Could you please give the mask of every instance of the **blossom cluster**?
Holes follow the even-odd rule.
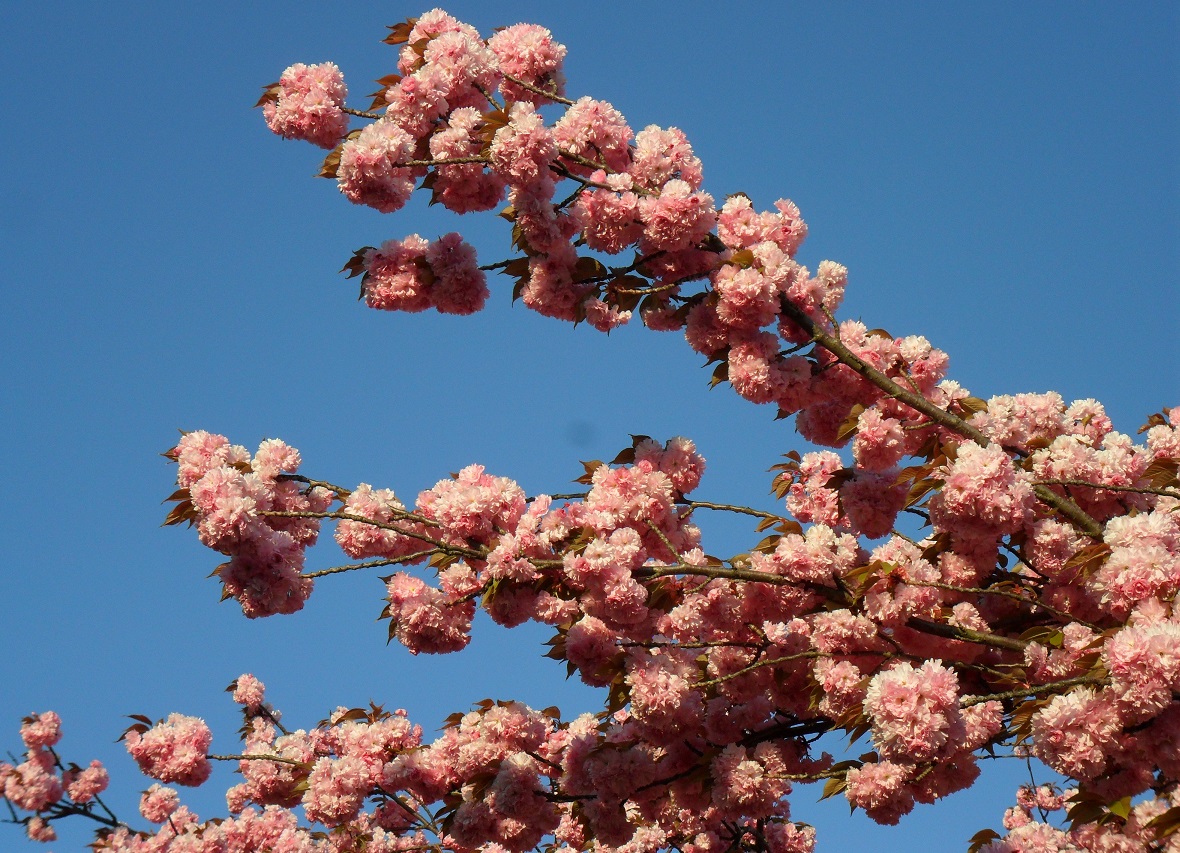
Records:
[[[626,705],[635,747],[699,741],[730,750],[711,777],[716,801],[753,816],[758,796],[716,791],[720,779],[761,779],[767,766],[736,747],[787,741],[758,734],[774,720],[871,734],[875,754],[823,775],[878,821],[894,822],[909,809],[972,783],[976,750],[1007,737],[1108,804],[1176,778],[1167,754],[1175,736],[1177,683],[1175,594],[1180,588],[1177,412],[1152,417],[1145,445],[1116,430],[1099,402],[1028,393],[979,399],[947,376],[948,356],[920,335],[900,337],[837,317],[849,271],[829,260],[811,270],[795,260],[808,231],[798,207],[784,199],[765,212],[740,193],[718,204],[703,187],[703,167],[682,131],[649,126],[637,132],[613,105],[588,97],[564,98],[563,48],[542,28],[518,24],[488,38],[437,9],[392,30],[400,74],[384,79],[370,126],[345,138],[326,166],[349,198],[388,211],[405,204],[416,182],[457,214],[506,207],[519,257],[494,265],[517,280],[515,294],[533,311],[608,331],[638,316],[653,330],[679,330],[741,397],[794,416],[800,435],[823,448],[779,464],[773,487],[786,512],[762,514],[775,532],[749,553],[722,562],[704,554],[690,496],[701,475],[695,456],[644,441],[582,479],[590,489],[579,502],[530,499],[474,468],[405,509],[389,491],[364,485],[349,494],[337,538],[350,556],[434,565],[439,584],[401,570],[387,580],[391,634],[414,651],[449,651],[465,646],[476,601],[505,626],[532,619],[556,627],[552,655]],[[437,304],[430,290],[438,276],[424,240],[413,237],[359,252],[350,271],[364,274],[369,305],[414,311]],[[924,517],[929,531],[916,541],[897,530],[903,511]],[[761,781],[753,787],[779,802],[786,791]],[[474,280],[475,256],[464,250],[466,277]],[[457,314],[483,306],[483,289]],[[460,494],[464,512],[446,508]]]
[[[1177,849],[1180,773],[1180,407],[1151,417],[1143,444],[1117,430],[1098,401],[1035,392],[980,399],[948,377],[949,356],[920,335],[898,336],[838,317],[849,270],[829,260],[810,269],[796,260],[808,229],[797,206],[784,199],[765,212],[740,193],[716,203],[685,133],[652,125],[638,131],[607,101],[565,98],[564,49],[545,28],[519,23],[487,38],[437,8],[392,29],[399,71],[383,79],[370,111],[346,110],[344,81],[335,65],[292,66],[262,99],[273,131],[332,149],[323,168],[350,201],[393,213],[420,190],[456,214],[503,209],[517,256],[483,269],[458,233],[430,241],[416,235],[359,250],[347,266],[373,309],[474,314],[487,302],[486,268],[516,279],[514,296],[540,314],[609,331],[638,317],[650,330],[678,332],[744,400],[775,406],[816,449],[774,466],[771,511],[699,500],[705,459],[690,440],[638,437],[610,463],[587,463],[580,496],[529,495],[518,483],[472,464],[405,503],[383,485],[336,486],[298,474],[301,454],[280,440],[265,440],[254,455],[219,434],[188,432],[167,455],[178,465],[171,523],[190,522],[205,545],[230,558],[215,573],[249,618],[298,611],[313,590],[304,555],[330,518],[340,550],[358,563],[325,571],[395,567],[383,580],[389,636],[414,654],[454,653],[468,645],[477,608],[507,628],[532,621],[552,628],[549,656],[607,695],[604,713],[568,720],[512,702],[483,702],[428,744],[403,711],[339,709],[313,729],[287,730],[253,675],[231,686],[244,715],[241,781],[226,793],[231,820],[200,822],[171,787],[152,786],[140,804],[155,833],[116,828],[102,839],[108,850],[411,850],[518,853],[551,843],[579,852],[804,853],[816,844],[812,828],[792,820],[788,799],[796,786],[817,783],[884,825],[976,782],[981,750],[1035,757],[1077,786],[1065,796],[1050,788],[1022,790],[997,832],[976,847],[998,851]],[[26,722],[27,762],[0,766],[5,800],[31,815],[28,834],[48,837],[62,796],[84,805],[106,781],[99,768],[54,774],[55,716]],[[164,784],[197,785],[209,777],[211,733],[200,720],[176,714],[156,724],[144,718],[125,734],[142,772]],[[762,541],[725,560],[706,553],[697,513],[725,510],[757,518]],[[815,741],[833,732],[872,747],[855,759],[836,760]],[[329,833],[317,836],[294,820],[293,808]],[[1068,828],[1049,825],[1047,815],[1067,809]],[[373,122],[350,132],[349,113]]]
[[[302,573],[305,547],[316,543],[320,522],[308,515],[327,509],[334,497],[327,489],[302,489],[299,483],[286,478],[297,470],[301,460],[297,451],[277,439],[262,442],[253,458],[244,447],[233,445],[223,436],[198,431],[186,433],[165,455],[178,463],[178,490],[171,499],[178,502],[164,523],[171,524],[187,522],[196,526],[201,543],[231,558],[215,571],[224,586],[225,596],[236,598],[249,618],[299,611],[312,591],[313,581]]]
[[[20,736],[27,750],[23,761],[15,765],[0,761],[0,799],[12,808],[33,813],[22,820],[29,838],[41,842],[50,842],[58,838],[52,823],[54,818],[90,809],[109,784],[109,774],[101,762],[93,759],[85,769],[75,764],[63,765],[55,749],[61,738],[61,719],[54,711],[27,716],[22,722]]]
[[[527,498],[472,468],[407,510],[389,491],[363,485],[345,498],[352,513],[337,529],[348,554],[411,564],[429,559],[439,582],[400,570],[386,581],[391,635],[415,651],[450,651],[466,646],[476,601],[505,626],[532,619],[556,627],[551,653],[589,684],[608,687],[625,731],[609,736],[631,756],[655,749],[664,777],[629,771],[586,782],[566,771],[560,791],[594,799],[575,813],[600,844],[615,844],[603,810],[627,816],[618,844],[666,846],[673,843],[633,789],[624,797],[619,779],[678,778],[709,755],[708,800],[716,816],[776,819],[792,779],[824,780],[881,823],[971,784],[979,773],[975,751],[1007,741],[1078,783],[1099,804],[1104,826],[1118,824],[1111,803],[1177,784],[1177,618],[1171,606],[1180,585],[1180,411],[1152,417],[1144,445],[1117,431],[1099,402],[1028,393],[979,399],[947,376],[949,357],[919,334],[900,337],[836,316],[849,280],[847,268],[828,260],[808,269],[796,259],[808,229],[797,206],[784,199],[765,212],[740,193],[718,204],[704,188],[702,165],[681,130],[651,126],[638,131],[607,101],[564,98],[563,49],[541,28],[518,24],[488,39],[438,9],[393,30],[401,74],[387,78],[370,126],[340,143],[341,167],[378,134],[396,141],[370,184],[396,185],[391,204],[358,195],[353,172],[330,168],[347,196],[386,211],[405,204],[416,182],[456,214],[493,209],[504,202],[518,256],[493,266],[516,280],[515,294],[532,311],[608,331],[637,317],[653,331],[679,331],[741,397],[793,416],[800,435],[823,448],[777,465],[772,489],[785,505],[760,526],[775,531],[747,554],[720,561],[703,552],[690,495],[700,480],[699,456],[642,439],[611,464],[588,470],[580,501]],[[432,305],[426,242],[413,237],[356,255],[370,305],[414,311]],[[850,763],[812,756],[795,730],[869,733],[875,751]],[[898,530],[902,512],[922,517],[929,529],[916,540]],[[663,800],[699,812],[682,786],[666,784]],[[505,844],[476,807],[484,843]],[[462,512],[446,508],[452,495],[462,495]]]

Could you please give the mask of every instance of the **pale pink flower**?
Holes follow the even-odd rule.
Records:
[[[256,474],[265,480],[274,480],[282,473],[296,473],[301,463],[301,457],[299,451],[279,439],[269,439],[262,441],[251,462],[251,467]]]
[[[853,455],[858,468],[871,471],[883,471],[894,467],[904,454],[905,436],[898,419],[883,416],[880,410],[874,406],[864,410],[858,417],[857,433],[853,441]]]
[[[485,108],[487,101],[481,90],[489,91],[498,87],[499,79],[496,56],[477,35],[459,29],[441,34],[433,39],[426,45],[423,56],[425,65],[417,74],[432,74],[441,79],[439,85],[450,108],[455,109],[470,107]]]
[[[635,449],[635,461],[640,462],[646,460],[666,475],[681,495],[688,494],[699,485],[705,469],[705,460],[691,440],[681,437],[673,437],[663,447],[650,439],[642,441]]]
[[[520,23],[501,30],[488,39],[487,45],[495,55],[501,72],[533,87],[559,95],[564,94],[565,82],[562,65],[568,49],[556,40],[548,29],[534,24]],[[509,101],[526,101],[538,105],[548,103],[549,99],[508,80],[504,80],[500,85],[501,94]]]
[[[1082,780],[1094,779],[1106,766],[1121,726],[1113,703],[1085,686],[1067,694],[1055,696],[1047,705],[1032,716],[1032,754],[1063,775]]]
[[[33,715],[22,721],[20,736],[25,745],[31,749],[53,746],[59,742],[61,737],[61,720],[58,714],[52,711]]]
[[[896,825],[902,816],[910,812],[914,806],[914,797],[904,786],[912,772],[910,767],[886,760],[875,763],[867,763],[858,768],[852,768],[847,771],[845,795],[850,804],[865,811],[867,815],[879,824]]]
[[[449,210],[460,214],[494,209],[504,198],[505,182],[498,174],[486,170],[483,163],[476,162],[436,166],[432,186],[432,200],[440,203]],[[482,142],[478,135],[483,126],[482,114],[474,106],[451,111],[447,117],[446,124],[431,135],[429,143],[431,157],[437,160],[478,156],[481,152]]]
[[[440,591],[427,585],[424,581],[399,571],[391,577],[387,585],[389,604],[386,611],[391,620],[391,634],[413,654],[426,653],[432,654],[452,652],[466,647],[470,640],[470,629],[475,607],[474,602],[453,603]]]
[[[160,781],[189,786],[198,786],[208,779],[212,768],[206,754],[212,740],[212,733],[203,720],[174,713],[143,733],[130,729],[126,735],[127,750],[145,774]]]
[[[329,62],[311,66],[300,63],[291,66],[284,71],[276,87],[270,91],[274,96],[263,104],[264,117],[268,126],[273,132],[286,138],[305,140],[322,148],[330,149],[336,146],[348,132],[349,118],[342,110],[348,93],[341,71],[335,64]]]
[[[109,783],[109,775],[102,763],[93,759],[87,767],[76,772],[68,771],[63,775],[63,783],[66,787],[67,795],[76,803],[87,803],[107,788]]]
[[[240,676],[235,680],[232,698],[234,702],[245,706],[248,711],[257,712],[263,705],[265,688],[263,683],[251,674],[247,673]]]
[[[716,222],[716,212],[713,206],[713,197],[707,193],[696,191],[686,181],[675,179],[664,184],[658,197],[645,197],[639,201],[640,217],[644,225],[644,251],[676,251],[696,246],[711,230]]]
[[[531,103],[517,102],[509,110],[508,123],[496,131],[489,149],[491,168],[502,180],[514,186],[529,185],[549,177],[549,166],[557,157],[557,145],[553,133],[545,124],[543,119]]]
[[[423,60],[421,49],[417,46],[423,42],[427,42],[445,33],[457,32],[465,35],[472,39],[479,39],[479,32],[471,25],[461,22],[440,8],[434,8],[417,17],[407,36],[407,41],[400,51],[398,67],[401,74],[411,74],[420,67]]]
[[[403,129],[392,121],[379,121],[365,127],[358,136],[347,141],[342,148],[337,176],[340,190],[353,203],[367,205],[386,214],[402,208],[415,188],[416,179],[425,174],[425,168],[402,166],[407,161],[413,158],[417,141]]]
[[[729,344],[729,330],[719,319],[716,312],[716,301],[706,299],[697,303],[689,310],[686,321],[685,336],[690,347],[698,353],[712,357]]]
[[[618,306],[610,305],[597,297],[589,297],[584,301],[582,306],[586,321],[592,327],[601,332],[608,333],[612,330],[628,323],[632,316],[632,312],[620,310]]]
[[[626,682],[630,685],[630,700],[633,717],[640,725],[645,738],[655,743],[662,744],[680,740],[698,727],[703,717],[704,707],[700,692],[691,686],[697,675],[695,663],[664,655],[657,658],[642,658],[630,664]]]
[[[775,205],[777,213],[755,213],[750,198],[742,194],[735,194],[727,199],[718,216],[718,237],[729,247],[735,249],[747,248],[765,241],[771,241],[780,247],[784,253],[793,257],[807,234],[807,226],[802,220],[798,207],[788,200],[779,200]]]
[[[617,172],[627,171],[631,158],[629,147],[632,132],[622,115],[609,103],[584,97],[569,107],[553,128],[553,136],[559,148],[565,152],[590,161],[602,168]],[[566,162],[569,169],[576,174],[587,175],[596,170],[573,162]]]
[[[141,796],[139,808],[142,815],[145,819],[153,823],[163,823],[179,807],[179,793],[174,789],[154,782]]]
[[[636,183],[650,190],[656,190],[671,180],[683,180],[693,189],[699,189],[702,179],[702,163],[694,154],[685,134],[677,128],[662,129],[655,125],[650,125],[635,135],[633,161],[629,170]]]
[[[991,445],[985,448],[973,442],[964,442],[959,448],[957,458],[947,466],[944,476],[946,485],[931,500],[932,520],[938,530],[974,529],[996,534],[1005,534],[1019,530],[1032,506],[1033,495],[1027,474],[1017,471],[1010,457],[999,447]]]
[[[803,455],[796,480],[789,488],[786,498],[787,509],[801,522],[812,522],[833,527],[837,526],[840,516],[837,491],[826,486],[832,475],[843,468],[843,464],[838,454],[831,451],[814,451]]]
[[[515,528],[526,508],[525,494],[518,484],[509,479],[486,474],[482,465],[472,465],[464,468],[452,479],[442,480],[431,489],[419,494],[417,502],[418,513],[440,522],[447,536],[459,542],[474,539],[487,541],[497,534],[498,530]]]
[[[469,315],[483,308],[489,294],[485,273],[479,268],[474,248],[457,233],[453,232],[442,236],[427,247],[425,258],[435,278],[429,290],[435,308],[441,313],[461,315]]]
[[[2,796],[17,807],[27,811],[40,811],[60,800],[64,793],[61,781],[54,772],[54,758],[47,748],[38,747],[29,750],[27,760],[16,766],[3,765],[8,771],[0,777],[3,784]]]
[[[577,320],[579,307],[591,289],[586,285],[573,282],[574,265],[577,259],[572,249],[529,259],[529,277],[521,294],[522,300],[527,307],[545,316],[570,321]]]
[[[614,673],[605,674],[604,666],[613,659],[619,650],[616,645],[618,634],[612,630],[600,619],[586,615],[572,625],[566,634],[565,653],[567,660],[577,668],[583,681],[591,686],[604,686],[609,683]]]
[[[33,816],[28,822],[26,828],[27,835],[30,840],[47,843],[57,840],[56,831],[48,821],[39,816]]]
[[[908,491],[907,486],[896,484],[897,470],[893,469],[879,472],[857,471],[856,475],[842,484],[839,489],[840,503],[849,526],[859,534],[871,539],[887,536],[893,528],[896,518],[904,507]]]
[[[769,814],[776,802],[789,791],[789,783],[779,779],[775,779],[749,749],[730,743],[713,761],[710,768],[713,781],[712,802],[719,811],[718,817],[732,819],[742,817],[762,818]]]
[[[373,769],[360,757],[344,757],[336,759],[325,757],[316,762],[307,779],[307,790],[303,798],[303,803],[308,819],[322,823],[326,826],[337,826],[355,817],[360,809],[365,799],[375,786]]]
[[[838,718],[853,709],[860,707],[864,699],[868,681],[857,666],[850,661],[836,661],[830,658],[821,658],[815,662],[814,673],[816,681],[822,692],[818,707],[819,712],[831,718]]]
[[[400,128],[416,141],[430,133],[437,123],[453,105],[448,102],[446,88],[448,81],[436,68],[428,67],[404,77],[384,92],[384,99],[387,104],[384,121]]]
[[[580,194],[573,210],[573,216],[588,246],[592,249],[616,254],[635,244],[643,234],[643,225],[639,218],[639,197],[632,190],[632,177],[627,174],[608,175],[600,169],[590,177],[594,181],[607,184],[612,189],[589,189]]]
[[[1091,398],[1073,401],[1064,412],[1065,431],[1069,434],[1085,437],[1094,446],[1100,445],[1107,434],[1112,431],[1113,425],[1102,404]]]
[[[365,273],[363,280],[364,297],[368,306],[376,309],[418,312],[430,307],[431,301],[428,280],[432,275],[425,260],[429,242],[416,234],[412,234],[400,241],[393,240],[383,243],[380,248],[367,251],[363,257]]]
[[[754,267],[741,267],[725,263],[712,277],[713,288],[720,297],[716,307],[718,318],[726,325],[736,329],[754,330],[774,322],[778,314],[778,291],[773,282]]]
[[[202,429],[184,434],[180,441],[170,453],[174,455],[178,464],[177,480],[180,487],[188,487],[199,480],[211,469],[223,466],[237,466],[247,464],[250,458],[248,451],[240,445],[231,445],[226,437],[209,433]]]
[[[816,831],[814,827],[802,823],[782,822],[773,822],[767,824],[762,832],[765,839],[767,853],[814,853],[816,846]],[[704,849],[690,852],[693,853],[708,853]],[[690,853],[686,846],[683,853]]]
[[[1024,394],[994,396],[987,401],[987,410],[975,415],[970,422],[993,441],[1004,447],[1027,451],[1035,444],[1048,444],[1066,429],[1065,406],[1060,395],[1054,392],[1043,394]]]
[[[961,725],[957,675],[938,661],[928,661],[917,669],[908,662],[902,662],[874,676],[867,691],[864,706],[872,724],[872,736],[874,744],[883,758],[917,762],[929,760],[947,743],[953,729]]]

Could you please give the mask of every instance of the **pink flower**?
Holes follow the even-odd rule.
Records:
[[[330,827],[337,826],[356,817],[365,799],[375,786],[372,769],[360,757],[346,757],[335,759],[325,757],[318,760],[307,778],[307,790],[303,798],[303,805],[308,818]]]
[[[274,480],[282,473],[296,473],[301,463],[301,457],[299,451],[279,439],[265,439],[259,446],[250,464],[253,471],[265,480]]]
[[[484,163],[477,162],[435,166],[431,200],[440,202],[447,209],[460,214],[494,209],[504,198],[505,181],[497,173],[485,171]],[[474,106],[451,111],[447,119],[447,124],[432,134],[429,143],[431,156],[436,160],[480,156],[483,141],[477,135],[484,125],[481,113]]]
[[[657,190],[670,180],[683,180],[694,190],[699,189],[702,179],[702,163],[694,154],[685,134],[677,128],[662,129],[655,125],[650,125],[635,135],[633,159],[629,172],[636,183],[650,190]]]
[[[268,98],[263,106],[266,123],[273,132],[286,138],[305,140],[327,150],[335,147],[348,132],[349,118],[342,110],[348,92],[341,71],[335,64],[329,62],[311,66],[300,63],[291,66],[284,71],[277,85],[268,91]]]
[[[59,742],[61,737],[61,720],[57,712],[50,711],[25,718],[20,729],[20,736],[25,745],[31,749],[53,746]]]
[[[897,473],[895,469],[890,471],[876,472],[859,471],[839,487],[840,502],[850,527],[859,534],[871,539],[879,538],[889,534],[906,501],[908,489],[903,485],[895,485]]]
[[[731,264],[724,264],[712,277],[713,288],[720,297],[716,308],[719,319],[728,326],[738,329],[754,330],[774,322],[778,314],[778,292],[773,281],[762,274],[758,269],[751,267],[742,268]]]
[[[631,159],[629,147],[632,131],[621,114],[609,103],[584,97],[569,107],[553,129],[553,135],[558,147],[564,151],[616,172],[626,171]],[[568,166],[573,173],[587,175],[595,170],[571,161]]]
[[[39,748],[29,749],[27,761],[15,766],[3,765],[0,768],[7,770],[0,778],[3,783],[2,796],[18,808],[28,811],[41,811],[61,799],[63,792],[61,781],[54,773],[54,758],[47,748]]]
[[[644,225],[644,251],[676,251],[696,246],[711,230],[716,222],[716,212],[713,206],[713,197],[706,193],[694,191],[688,182],[681,180],[670,180],[663,186],[658,197],[644,197],[639,204],[640,217]]]
[[[838,524],[840,515],[838,501],[838,492],[826,486],[832,476],[844,466],[837,453],[829,451],[817,451],[805,454],[799,466],[796,482],[791,485],[786,498],[787,508],[798,521],[823,524],[833,527]]]
[[[140,812],[146,820],[155,823],[164,823],[179,805],[179,793],[174,789],[154,783],[142,795],[140,801]]]
[[[398,67],[402,74],[411,74],[420,67],[423,60],[423,52],[420,46],[421,42],[427,42],[445,33],[456,32],[464,34],[473,39],[479,39],[479,32],[470,25],[459,21],[440,8],[434,8],[416,18],[407,36],[407,41],[399,55]]]
[[[869,407],[862,412],[858,418],[857,433],[853,443],[853,455],[858,468],[871,471],[882,471],[892,468],[903,457],[905,436],[898,419],[883,416],[878,407]]]
[[[484,108],[488,102],[480,90],[489,91],[495,88],[499,82],[496,58],[477,34],[468,31],[456,30],[441,34],[428,42],[423,53],[424,67],[417,74],[430,74],[439,79],[439,85],[450,108],[455,109],[466,107]]]
[[[555,40],[548,29],[534,24],[520,23],[501,30],[488,39],[487,45],[495,55],[501,72],[533,87],[559,95],[564,94],[565,82],[562,65],[568,49]],[[550,102],[547,98],[505,79],[500,86],[501,93],[508,101],[529,102],[537,106]]]
[[[1121,726],[1113,704],[1086,686],[1066,694],[1055,696],[1047,706],[1036,712],[1032,718],[1032,754],[1063,775],[1082,780],[1094,779],[1106,766]]]
[[[233,701],[246,707],[248,711],[255,712],[262,707],[265,689],[264,684],[258,679],[249,673],[239,676],[235,681],[233,687]]]
[[[851,768],[847,773],[846,797],[851,805],[863,809],[867,815],[879,824],[896,825],[902,816],[910,812],[914,806],[914,796],[904,787],[912,771],[909,767],[886,760],[875,763],[867,763],[858,768]]]
[[[416,140],[393,121],[379,121],[365,127],[358,136],[347,141],[342,148],[337,176],[340,190],[353,203],[367,205],[385,213],[393,212],[403,207],[414,189],[416,179],[425,173],[424,167],[408,167],[400,165],[413,158]]]
[[[399,571],[391,577],[387,585],[389,604],[386,611],[391,620],[391,634],[413,654],[425,653],[432,654],[454,652],[466,647],[470,640],[470,629],[475,607],[473,600],[453,605],[441,591],[428,586],[424,581]]]
[[[366,252],[363,259],[365,272],[363,286],[366,304],[374,309],[414,312],[422,311],[431,306],[429,283],[432,274],[426,261],[426,253],[430,243],[416,234],[412,234],[400,241],[391,240],[383,243],[379,249],[372,249]]]
[[[127,750],[145,774],[160,781],[189,786],[198,786],[208,779],[212,768],[206,754],[212,740],[212,733],[203,720],[174,713],[168,718],[142,733],[131,728],[126,734]]]
[[[632,316],[632,312],[621,310],[616,306],[610,305],[600,299],[593,297],[588,297],[583,304],[583,308],[586,321],[596,330],[606,333],[628,323]]]
[[[685,495],[692,491],[699,485],[705,469],[705,460],[691,440],[681,437],[673,437],[663,447],[648,438],[635,447],[635,461],[640,462],[646,460],[667,476],[679,493]]]
[[[486,474],[482,465],[471,465],[461,470],[454,479],[442,480],[431,489],[419,494],[417,504],[420,513],[439,522],[449,539],[466,544],[467,539],[490,540],[500,529],[514,529],[526,509],[525,494],[518,484],[509,479]]]
[[[549,166],[557,157],[557,145],[553,133],[545,124],[543,119],[531,103],[521,102],[512,105],[509,111],[508,123],[496,131],[489,149],[491,168],[503,180],[510,184],[518,186],[534,184],[549,177]]]
[[[869,685],[864,705],[872,723],[872,739],[881,756],[888,759],[916,762],[930,760],[947,742],[953,726],[961,725],[957,675],[938,661],[928,661],[918,669],[905,661],[875,675]]]
[[[74,772],[63,773],[63,780],[68,796],[76,803],[86,803],[105,790],[109,783],[109,774],[100,762],[96,760],[92,760],[87,768]]]
[[[40,816],[33,816],[29,821],[26,828],[27,837],[31,840],[47,843],[57,839],[57,834],[51,824]]]
[[[690,347],[698,353],[711,357],[729,344],[729,330],[719,319],[716,310],[716,302],[706,299],[694,305],[688,312],[685,336]]]
[[[775,205],[777,213],[754,213],[750,198],[741,194],[735,194],[727,199],[718,217],[718,235],[725,245],[734,249],[748,248],[758,243],[769,241],[777,245],[789,256],[793,257],[807,234],[807,227],[801,217],[798,207],[788,200],[779,200]]]
[[[713,761],[710,769],[713,780],[712,801],[719,811],[719,817],[739,818],[746,817],[761,818],[769,814],[778,800],[789,791],[789,783],[775,778],[748,748],[730,744]]]
[[[441,237],[427,247],[425,258],[435,278],[429,292],[435,308],[441,313],[461,315],[469,315],[482,309],[489,295],[484,272],[479,269],[474,248],[457,233],[452,232]]]
[[[587,190],[581,193],[574,208],[573,216],[588,246],[592,249],[615,254],[635,244],[643,234],[643,226],[639,219],[639,198],[632,190],[632,179],[628,174],[609,175],[599,170],[592,175],[592,180],[607,183],[612,189],[601,189]]]
[[[1048,444],[1065,430],[1065,405],[1060,395],[1055,392],[1044,394],[1024,394],[995,396],[987,401],[987,410],[972,417],[971,422],[993,441],[1003,446],[1027,451],[1034,442]]]
[[[234,467],[247,464],[250,458],[249,452],[244,447],[237,445],[231,446],[225,436],[210,434],[202,429],[184,434],[180,441],[170,453],[175,457],[178,464],[177,480],[180,487],[188,487],[199,480],[211,469],[223,466]]]
[[[995,444],[984,448],[973,442],[965,442],[959,446],[957,458],[946,468],[944,488],[931,499],[932,520],[937,530],[977,530],[997,534],[1010,533],[1022,528],[1026,514],[1032,509],[1033,493],[1026,474],[1017,471],[1010,457]]]
[[[529,276],[522,292],[522,300],[527,307],[545,316],[570,321],[577,319],[579,306],[584,300],[589,290],[589,286],[573,282],[574,265],[577,260],[572,249],[566,249],[549,255],[529,258]]]
[[[691,686],[698,673],[694,664],[664,655],[658,658],[641,658],[629,667],[627,681],[631,688],[630,695],[632,713],[648,740],[660,744],[679,741],[698,728],[703,717],[704,707],[700,692]]]

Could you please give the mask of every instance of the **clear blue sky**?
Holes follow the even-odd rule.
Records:
[[[220,560],[187,531],[159,526],[174,470],[159,457],[182,428],[215,430],[249,446],[280,436],[302,450],[307,473],[349,485],[365,480],[408,498],[471,461],[518,479],[530,493],[566,490],[584,458],[610,458],[635,433],[692,436],[710,461],[702,496],[772,506],[765,469],[799,442],[789,424],[706,383],[708,374],[678,336],[627,328],[608,337],[510,308],[510,284],[495,282],[491,308],[475,318],[378,314],[355,303],[356,285],[336,273],[354,248],[409,234],[464,230],[487,263],[508,256],[502,220],[459,218],[419,203],[389,217],[346,204],[329,181],[315,180],[317,150],[269,135],[252,103],[289,63],[334,60],[345,70],[356,104],[396,62],[383,28],[424,8],[361,2],[7,3],[0,39],[7,116],[1,124],[0,239],[3,482],[9,503],[0,520],[0,745],[16,751],[18,717],[48,707],[63,713],[68,760],[104,759],[114,779],[109,801],[129,820],[144,781],[115,740],[130,713],[203,715],[215,727],[215,749],[232,751],[236,710],[221,688],[243,671],[259,675],[291,725],[311,725],[338,704],[405,706],[428,727],[487,695],[587,711],[599,701],[540,656],[547,631],[501,631],[481,622],[471,649],[452,658],[415,657],[385,644],[376,577],[329,578],[298,616],[247,622],[207,576]],[[897,334],[922,333],[952,354],[952,375],[978,395],[1047,390],[1104,400],[1119,429],[1133,432],[1149,413],[1180,402],[1176,339],[1180,310],[1180,8],[1173,3],[817,4],[609,3],[504,2],[448,6],[483,31],[524,20],[547,24],[568,47],[569,92],[611,100],[632,123],[681,126],[704,162],[706,187],[718,197],[741,189],[765,209],[781,196],[797,201],[812,229],[802,261],[839,260],[852,270],[845,314]],[[805,789],[794,796],[795,817],[820,826],[821,849],[958,850],[978,827],[995,825],[1024,769],[993,767],[978,788],[884,830]],[[205,818],[224,814],[225,772],[186,800]],[[743,526],[706,528],[710,552],[732,554],[752,543]],[[57,851],[82,849],[90,833],[62,826]],[[313,569],[342,562],[330,540],[309,555]],[[0,825],[0,847],[43,850]]]

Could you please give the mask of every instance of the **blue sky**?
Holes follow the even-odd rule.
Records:
[[[710,462],[701,496],[771,507],[766,468],[800,443],[788,423],[718,387],[678,336],[626,328],[607,337],[510,307],[510,282],[494,282],[492,305],[475,318],[380,314],[357,305],[355,285],[336,273],[354,248],[413,233],[465,232],[486,263],[509,256],[502,220],[460,218],[418,203],[388,217],[346,204],[329,181],[315,180],[317,150],[269,135],[252,103],[289,63],[337,61],[358,105],[396,61],[383,27],[425,9],[386,3],[85,3],[9,4],[0,37],[8,115],[0,130],[6,161],[0,180],[3,480],[12,502],[0,521],[4,553],[0,578],[0,745],[16,751],[19,716],[53,707],[65,718],[67,760],[107,762],[114,780],[108,801],[128,820],[145,781],[115,740],[130,714],[194,713],[212,722],[218,751],[232,751],[236,710],[221,688],[243,671],[259,675],[291,725],[311,725],[338,704],[405,707],[427,727],[487,696],[588,711],[600,701],[540,655],[547,632],[477,626],[473,647],[458,656],[415,658],[385,643],[377,578],[345,576],[322,582],[303,613],[249,623],[206,576],[221,561],[185,530],[159,527],[174,471],[159,456],[184,428],[216,430],[247,446],[280,436],[302,450],[307,473],[341,483],[389,486],[407,499],[471,461],[519,480],[529,493],[567,490],[583,459],[612,457],[636,433],[692,436]],[[712,2],[560,4],[507,1],[446,7],[483,31],[524,20],[548,25],[568,48],[569,93],[611,100],[637,129],[649,123],[682,127],[705,164],[705,187],[717,197],[743,190],[765,209],[781,196],[796,200],[812,230],[801,260],[838,259],[852,271],[844,314],[898,334],[921,333],[952,354],[952,375],[978,395],[1050,390],[1104,401],[1118,428],[1132,433],[1151,411],[1180,402],[1175,343],[1180,310],[1180,8],[1173,4],[737,4],[722,14]],[[974,830],[996,823],[1025,769],[990,767],[979,787],[884,830],[803,788],[793,797],[795,816],[820,826],[820,848],[961,849]],[[706,526],[708,550],[729,555],[753,542],[743,524]],[[227,772],[186,799],[204,818],[223,814]],[[82,850],[90,831],[62,826],[55,850]],[[309,555],[313,569],[344,561],[329,540]],[[0,825],[0,843],[8,850],[43,849]]]

